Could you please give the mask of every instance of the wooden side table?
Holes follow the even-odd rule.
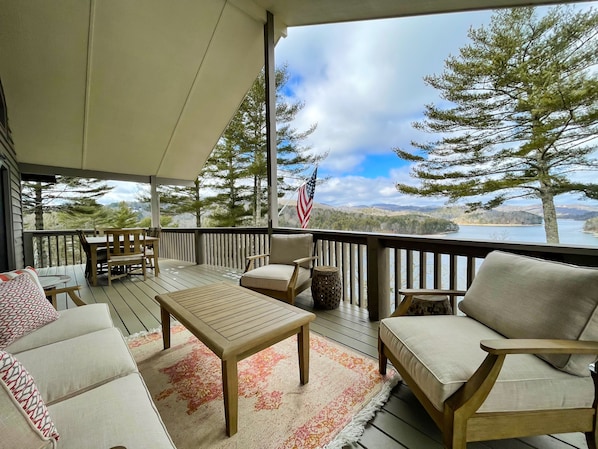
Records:
[[[45,291],[46,296],[51,302],[55,309],[57,306],[57,295],[61,293],[67,293],[73,302],[78,306],[82,306],[87,304],[75,293],[80,289],[80,286],[67,286],[60,288],[56,288],[60,284],[66,284],[71,278],[67,275],[60,275],[58,276],[39,276],[40,283]]]
[[[338,267],[328,266],[317,266],[313,268],[313,273],[311,289],[313,301],[315,307],[330,310],[338,307],[342,298],[342,286],[340,276],[340,271]]]

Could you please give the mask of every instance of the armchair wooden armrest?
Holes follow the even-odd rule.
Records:
[[[311,261],[317,260],[317,256],[310,256],[308,257],[300,258],[293,261],[294,265],[294,269],[293,273],[289,282],[289,289],[294,289],[296,286],[298,278],[300,265],[306,262]]]
[[[598,354],[598,342],[594,341],[562,340],[548,339],[501,339],[497,340],[483,340],[479,343],[481,348],[491,354],[497,355],[520,354]]]
[[[466,291],[458,290],[427,289],[399,289],[399,294],[404,296],[401,302],[397,308],[390,316],[395,317],[402,316],[406,314],[413,300],[413,296],[427,296],[440,295],[457,296],[461,296],[465,295]]]
[[[304,257],[299,259],[293,260],[293,263],[297,266],[309,261],[314,261],[318,259],[318,257],[316,256],[310,256],[308,257]]]
[[[268,255],[270,254],[259,254],[257,255],[248,256],[247,255],[246,260],[245,272],[249,271],[254,268],[254,266],[255,260],[262,259],[270,256]]]

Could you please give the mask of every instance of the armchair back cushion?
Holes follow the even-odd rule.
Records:
[[[302,234],[300,235],[272,235],[270,242],[270,251],[269,264],[276,264],[293,265],[293,261],[301,258],[313,256],[313,234]],[[301,264],[303,268],[311,268],[311,261]]]
[[[583,267],[548,261],[498,251],[494,251],[486,257],[459,307],[462,312],[509,338],[540,339],[598,340],[598,269]],[[560,370],[581,376],[590,376],[588,366],[595,361],[596,356],[549,354],[539,356]]]

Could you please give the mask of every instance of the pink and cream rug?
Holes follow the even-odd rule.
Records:
[[[385,377],[379,374],[376,360],[352,351],[312,332],[310,340],[310,377],[308,385],[300,385],[296,337],[292,337],[239,362],[239,408],[238,433],[230,438],[226,437],[221,377],[221,364],[219,359],[180,324],[172,328],[171,348],[163,352],[161,332],[155,332],[129,337],[129,345],[156,405],[178,449],[217,448],[298,448],[340,448],[345,444],[357,441],[365,425],[388,398],[399,378],[396,372],[390,369]]]

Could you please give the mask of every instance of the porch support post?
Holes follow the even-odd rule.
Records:
[[[159,196],[157,190],[157,181],[156,176],[150,176],[151,200],[151,227],[160,227],[160,209]]]
[[[388,249],[382,245],[380,239],[375,236],[367,236],[367,280],[368,312],[370,321],[377,321],[390,315],[390,288],[389,265],[389,258]]]
[[[264,26],[265,91],[266,99],[267,170],[268,196],[268,233],[272,234],[272,229],[278,227],[278,208],[277,185],[277,163],[276,132],[276,96],[275,73],[274,42],[274,17],[272,13],[267,10],[267,20]]]

